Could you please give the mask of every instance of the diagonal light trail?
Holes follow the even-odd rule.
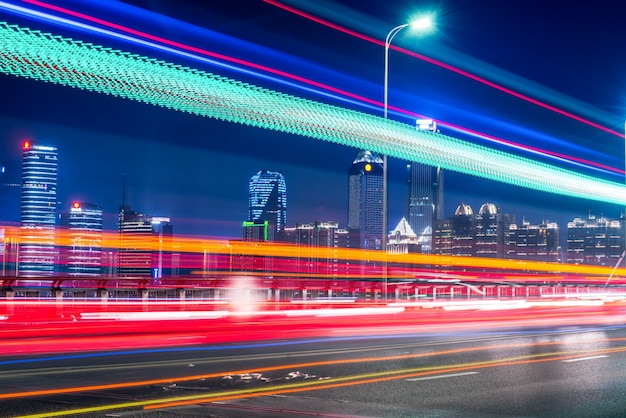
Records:
[[[98,26],[91,26],[71,20],[3,2],[0,3],[7,10],[33,18],[38,18],[64,25],[76,26],[78,28],[157,48],[161,50],[194,59],[251,74],[263,78],[270,74],[277,77],[271,79],[283,84],[330,97],[336,100],[367,107],[383,107],[381,102],[351,92],[268,66],[229,56],[161,37],[62,7],[37,0],[24,0],[24,2],[80,20],[89,22]],[[516,149],[570,164],[602,172],[624,174],[624,170],[596,162],[514,142],[465,128],[442,120],[438,120],[439,126],[445,126],[451,130]],[[305,17],[370,42],[379,43],[377,40],[308,15]],[[416,118],[424,118],[425,116],[399,107],[389,106],[389,110]],[[450,66],[453,71],[458,72],[463,70]],[[472,74],[467,73],[467,77],[474,78]],[[268,2],[278,6],[278,2]],[[250,68],[253,70],[245,70],[241,68]]]
[[[401,159],[439,166],[446,169],[535,190],[623,205],[626,204],[626,189],[624,185],[596,178],[435,133],[414,130],[412,126],[370,115],[285,94],[198,70],[50,34],[31,30],[3,22],[0,27],[0,72],[8,74],[116,96],[193,114],[297,135],[373,151]]]
[[[584,118],[531,97],[513,90],[454,66],[427,56],[410,51],[392,44],[389,48],[401,53],[424,61],[453,72],[510,95],[553,112],[577,121],[618,137],[623,138],[624,134],[616,131]],[[298,8],[277,0],[262,0],[267,3],[304,18],[362,40],[382,46],[384,46],[385,42],[321,18]]]

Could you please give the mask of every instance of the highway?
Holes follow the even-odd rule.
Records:
[[[509,304],[482,309],[460,307],[395,306],[291,309],[207,319],[135,318],[131,320],[87,319],[30,323],[30,331],[1,333],[4,354],[0,359],[0,416],[170,417],[207,416],[233,417],[240,416],[415,417],[464,416],[602,417],[621,416],[626,408],[626,331],[624,324],[626,305],[622,302],[576,305],[571,301],[565,305],[523,307]],[[19,354],[18,346],[31,351],[31,355]]]

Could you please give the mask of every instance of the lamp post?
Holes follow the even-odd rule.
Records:
[[[385,40],[384,57],[384,118],[387,119],[388,115],[388,84],[389,62],[389,51],[391,43],[396,35],[405,28],[410,26],[412,29],[423,30],[428,30],[432,25],[431,19],[427,17],[423,17],[406,24],[399,25],[390,30],[387,35]],[[387,300],[387,264],[386,260],[388,235],[387,216],[387,196],[388,192],[387,177],[387,155],[383,153],[383,165],[382,206],[382,250],[384,251],[383,274],[383,287],[384,299]]]

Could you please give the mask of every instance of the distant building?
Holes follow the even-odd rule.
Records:
[[[57,194],[57,148],[33,144],[29,141],[25,141],[22,146],[23,151],[22,166],[21,213],[20,215],[21,229],[18,262],[18,277],[35,277],[50,276],[54,274],[58,255],[55,245],[55,234]]]
[[[432,249],[432,237],[435,220],[443,219],[443,206],[444,196],[443,192],[444,178],[444,173],[441,168],[411,161],[407,166],[407,201],[406,218],[410,226],[417,236],[421,243],[421,252],[430,253]],[[438,132],[436,122],[431,119],[417,119],[416,124],[416,130]]]
[[[432,253],[439,255],[452,255],[453,240],[452,231],[452,223],[451,218],[435,219],[432,240]]]
[[[286,225],[287,213],[287,200],[286,183],[283,173],[275,171],[261,170],[249,180],[249,194],[248,217],[247,221],[256,224],[263,224],[266,220],[273,230],[269,235],[276,237],[280,234]]]
[[[68,211],[61,213],[60,220],[62,230],[60,234],[61,262],[60,271],[70,276],[84,276],[97,277],[102,275],[102,218],[103,212],[101,207],[90,203],[77,201],[72,203]]]
[[[576,218],[568,223],[567,248],[567,261],[570,263],[581,264],[602,265],[611,266],[616,264],[624,250],[624,219],[609,219],[603,216],[598,218],[591,214],[586,219],[580,218]]]
[[[350,242],[347,230],[339,228],[337,222],[331,221],[327,222],[317,222],[302,224],[298,224],[294,227],[285,228],[283,239],[284,243],[295,244],[293,251],[293,257],[290,261],[292,265],[289,271],[293,272],[296,276],[317,279],[334,279],[338,277],[348,277],[351,261],[343,259],[338,256],[338,250],[342,248],[349,248]]]
[[[358,237],[358,248],[381,250],[383,238],[383,161],[381,157],[369,151],[360,151],[349,170],[348,231]]]
[[[243,241],[250,242],[275,242],[274,232],[275,234],[275,228],[274,223],[267,220],[262,221],[244,221],[242,224],[242,237]]]
[[[502,258],[506,255],[505,240],[509,227],[514,221],[513,216],[508,214],[501,213],[500,209],[494,203],[484,203],[476,215],[475,226],[475,255],[479,257]]]
[[[450,225],[452,241],[451,251],[452,255],[463,256],[475,256],[475,242],[474,238],[475,228],[475,218],[473,210],[470,205],[461,203],[457,208],[454,214],[450,221]]]
[[[118,216],[119,245],[118,252],[118,277],[142,277],[157,280],[166,275],[170,275],[172,267],[172,249],[167,247],[173,233],[173,227],[168,218],[150,216],[134,211],[128,206],[122,206]]]
[[[391,232],[388,236],[388,246],[387,251],[391,254],[403,254],[423,252],[423,246],[425,243],[420,241],[416,233],[412,229],[407,220],[403,217],[396,227]]]
[[[556,262],[560,261],[560,230],[558,225],[553,222],[542,222],[541,224],[535,225],[525,220],[520,224],[510,224],[507,236],[507,258],[516,258],[528,260],[551,262]]]

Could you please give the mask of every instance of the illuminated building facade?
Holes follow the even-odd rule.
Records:
[[[586,219],[580,218],[576,218],[567,224],[567,261],[570,263],[600,265],[612,266],[616,264],[624,250],[624,218],[618,219],[609,219],[603,216],[598,218],[591,214]]]
[[[481,207],[476,215],[475,224],[475,255],[479,257],[502,258],[506,254],[505,243],[505,238],[511,224],[515,222],[512,215],[502,213],[498,207],[492,203],[484,203]]]
[[[535,225],[525,220],[520,224],[510,224],[507,236],[507,258],[516,258],[528,260],[551,262],[556,262],[560,261],[560,230],[558,224],[553,222],[542,222],[541,224]]]
[[[149,277],[156,281],[164,275],[171,275],[173,267],[172,250],[170,246],[173,228],[169,218],[153,217],[134,211],[128,206],[122,206],[118,216],[119,245],[118,254],[118,277]]]
[[[443,171],[440,167],[412,162],[407,165],[407,201],[406,218],[412,230],[417,235],[421,245],[421,251],[429,254],[432,250],[432,239],[434,227],[434,221],[443,218],[443,190],[444,180]],[[423,131],[438,132],[436,122],[431,119],[417,119],[416,124],[417,130]]]
[[[20,218],[21,224],[18,263],[18,277],[32,277],[53,276],[58,255],[55,245],[56,207],[57,203],[57,151],[55,147],[36,145],[28,141],[23,142],[21,206]]]
[[[457,208],[453,216],[450,221],[450,225],[452,241],[451,251],[452,255],[465,256],[473,256],[475,253],[475,243],[474,239],[475,223],[475,218],[473,210],[469,204],[461,203]]]
[[[402,218],[398,224],[388,236],[388,246],[387,251],[391,254],[405,254],[418,252],[422,252],[422,244],[420,244],[417,234],[413,231],[406,218]]]
[[[381,157],[369,151],[361,151],[353,162],[349,174],[348,230],[358,236],[358,244],[357,248],[382,250],[383,226],[383,161]]]
[[[346,277],[349,270],[349,261],[339,259],[337,249],[342,248],[349,248],[350,242],[348,237],[349,233],[346,229],[339,228],[335,221],[298,224],[294,227],[285,228],[283,239],[285,243],[294,244],[294,262],[291,270],[299,276],[316,279],[333,279],[339,276]]]
[[[61,248],[61,263],[60,270],[70,276],[84,276],[97,277],[101,275],[102,271],[102,207],[86,202],[73,202],[69,210],[61,214],[60,218],[64,239]]]
[[[278,236],[286,225],[287,205],[286,183],[283,173],[275,171],[261,170],[249,179],[249,192],[248,221],[257,224],[261,224],[268,221],[273,230],[272,236]]]

